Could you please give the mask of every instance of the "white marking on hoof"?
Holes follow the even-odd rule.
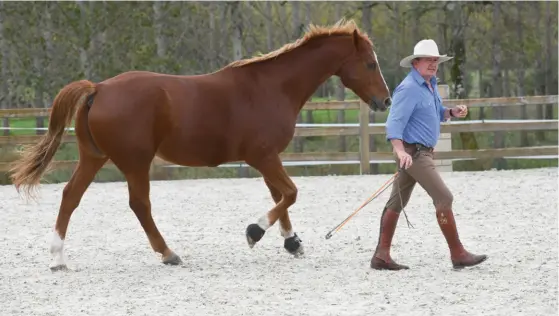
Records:
[[[286,239],[294,236],[295,234],[293,230],[285,231],[281,226],[280,224],[280,232],[281,236],[285,238]]]
[[[53,260],[49,266],[52,271],[67,270],[67,268],[64,256],[64,240],[61,238],[59,233],[55,230],[54,230],[50,248],[51,255],[53,256]]]
[[[252,224],[248,225],[245,231],[246,238],[250,248],[253,248],[257,241],[261,239],[265,233],[265,230],[261,228],[258,224]]]
[[[249,248],[253,249],[252,248],[255,246],[256,242],[249,237],[251,236],[246,235],[246,238]]]
[[[267,214],[259,218],[257,222],[257,225],[265,231],[270,227],[269,219]]]

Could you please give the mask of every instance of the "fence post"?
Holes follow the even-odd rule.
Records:
[[[9,136],[10,134],[10,128],[9,130],[10,124],[9,119],[10,118],[6,117],[4,118],[3,119],[3,127],[7,128],[5,130],[4,128],[3,135],[5,136]]]
[[[370,139],[369,128],[369,114],[370,110],[367,104],[361,101],[360,100],[359,121],[359,139],[360,147],[359,145],[360,159],[360,174],[370,174],[370,150],[369,143]]]
[[[436,151],[452,151],[452,142],[451,133],[441,133],[439,140],[435,148],[435,157],[436,159]],[[453,171],[452,160],[445,160],[435,159],[435,163],[437,170],[443,172],[449,172]],[[442,99],[448,99],[450,94],[448,85],[438,85],[438,90],[440,95]]]
[[[34,119],[36,119],[36,127],[37,127],[36,131],[36,135],[41,135],[46,134],[46,131],[45,131],[41,129],[45,127],[44,124],[44,117],[42,116],[38,116]]]

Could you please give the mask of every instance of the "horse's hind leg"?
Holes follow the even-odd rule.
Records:
[[[108,159],[107,157],[101,158],[92,156],[80,149],[80,157],[76,168],[71,178],[63,190],[62,198],[53,234],[50,251],[54,259],[50,265],[51,271],[66,270],[67,268],[64,256],[64,243],[70,218],[73,212],[78,206],[85,192],[93,180],[96,174]]]
[[[271,210],[264,215],[255,223],[248,225],[246,232],[247,242],[251,248],[262,238],[265,232],[269,227],[273,226],[278,219],[280,220],[280,230],[285,239],[284,244],[284,248],[290,253],[296,255],[304,253],[300,238],[293,232],[288,213],[288,208],[296,202],[297,196],[297,188],[288,175],[281,162],[279,156],[275,155],[261,161],[249,163],[262,174],[276,204]]]
[[[149,172],[150,162],[141,165],[142,167],[135,168],[132,170],[125,170],[123,172],[127,180],[129,192],[129,205],[138,219],[146,234],[153,250],[161,254],[163,264],[176,265],[183,263],[180,257],[173,252],[167,245],[164,239],[158,229],[153,219],[151,212],[151,204],[149,196],[150,192]]]

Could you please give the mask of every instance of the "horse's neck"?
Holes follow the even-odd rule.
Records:
[[[293,109],[298,113],[306,101],[310,98],[317,88],[337,71],[346,57],[350,53],[349,49],[338,49],[341,47],[352,47],[346,43],[352,40],[351,37],[340,37],[342,36],[320,39],[315,39],[316,43],[308,43],[301,47],[289,52],[277,59],[268,61],[264,64],[258,66],[262,66],[262,72],[272,74],[266,79],[269,80],[269,87],[274,87],[279,92],[283,90],[290,94],[286,96],[290,99],[291,103],[298,108]]]

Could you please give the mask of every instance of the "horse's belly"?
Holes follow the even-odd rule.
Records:
[[[187,166],[217,166],[232,159],[230,154],[228,154],[227,146],[218,141],[205,138],[183,141],[171,138],[169,138],[161,143],[156,154],[159,157],[175,164]]]

